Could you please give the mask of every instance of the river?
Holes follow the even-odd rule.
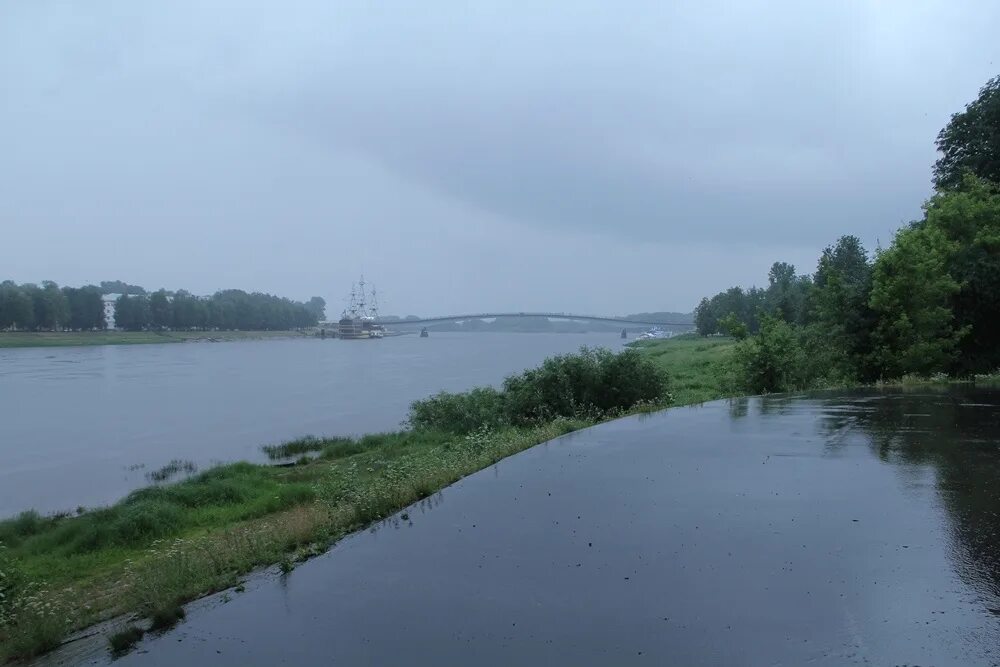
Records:
[[[149,635],[120,665],[587,665],[998,665],[1000,657],[1000,391],[957,390],[861,392],[724,401],[611,422],[535,447],[479,472],[366,532],[357,533],[283,577],[273,571],[250,578],[245,593],[229,592],[190,605],[187,619],[167,633]],[[77,643],[44,660],[45,664],[108,663],[106,643],[99,637]]]
[[[172,460],[191,461],[200,468],[232,460],[262,460],[260,446],[306,435],[345,435],[397,429],[411,401],[442,390],[454,391],[500,382],[506,375],[536,365],[552,354],[571,352],[583,345],[621,348],[617,334],[512,334],[435,332],[428,338],[404,336],[374,341],[299,339],[215,343],[14,349],[0,350],[0,519],[31,507],[43,513],[106,505],[149,481],[147,476]]]

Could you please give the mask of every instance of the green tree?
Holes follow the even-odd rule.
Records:
[[[939,192],[926,204],[924,225],[940,230],[956,249],[948,257],[947,267],[949,275],[960,285],[951,302],[956,328],[969,331],[961,340],[958,361],[952,370],[959,372],[990,372],[1000,367],[1000,329],[996,325],[1000,308],[1000,188],[993,183],[967,175],[958,189]]]
[[[893,378],[912,373],[924,375],[948,370],[955,360],[958,343],[965,331],[955,326],[951,300],[960,287],[947,271],[950,258],[958,248],[936,225],[916,224],[898,231],[891,247],[876,256],[870,305],[878,319],[873,333],[874,356],[878,369],[883,377]]]
[[[34,327],[34,311],[31,297],[25,289],[11,281],[7,280],[0,284],[0,329],[30,329]]]
[[[748,334],[748,327],[735,313],[731,312],[721,319],[718,324],[720,331],[739,340],[745,339]]]
[[[310,315],[315,318],[317,322],[323,320],[325,317],[325,311],[326,303],[324,299],[314,295],[305,305],[305,306]]]
[[[44,281],[41,288],[34,284],[26,284],[21,287],[30,297],[32,302],[34,329],[57,330],[63,327],[69,321],[69,306],[65,296],[54,281]]]
[[[820,339],[828,360],[839,379],[870,379],[871,371],[870,357],[871,333],[874,326],[874,314],[869,306],[872,284],[872,265],[859,239],[854,236],[843,236],[833,245],[824,250],[819,260],[810,296],[809,321],[812,325],[812,334]]]
[[[989,80],[979,93],[978,98],[968,105],[963,112],[953,114],[947,126],[939,133],[936,143],[938,149],[942,154],[934,166],[934,179],[936,187],[944,189],[959,186],[967,172],[995,183],[1000,183],[1000,75]]]
[[[102,329],[106,326],[102,296],[99,288],[91,285],[79,288],[65,287],[62,290],[68,304],[69,316],[67,323],[68,328],[78,330]]]
[[[118,328],[131,331],[139,331],[148,328],[151,322],[149,298],[145,295],[133,296],[123,294],[117,300],[115,306],[115,323]]]
[[[771,267],[769,273],[769,283],[765,297],[766,306],[769,313],[787,322],[795,324],[805,322],[806,303],[811,286],[811,280],[806,276],[797,276],[794,265],[783,262],[775,262]]]
[[[149,295],[150,322],[153,327],[161,329],[171,327],[173,320],[172,305],[167,293],[163,288]]]

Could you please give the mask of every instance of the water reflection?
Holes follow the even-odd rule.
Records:
[[[860,394],[855,400],[829,399],[821,423],[831,442],[844,442],[838,436],[852,431],[864,434],[872,451],[881,461],[894,465],[906,482],[919,484],[927,479],[920,473],[929,470],[942,504],[947,510],[953,547],[951,553],[955,567],[965,581],[983,594],[985,604],[994,605],[1000,596],[1000,443],[1000,394],[995,391],[962,386],[953,388],[924,388],[892,391],[876,398]]]

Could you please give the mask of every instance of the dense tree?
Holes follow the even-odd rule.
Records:
[[[926,205],[924,225],[937,229],[954,245],[955,250],[948,257],[947,272],[960,287],[950,300],[956,328],[968,331],[960,342],[958,359],[953,370],[960,372],[1000,369],[1000,329],[997,324],[1000,307],[1000,188],[989,182],[967,175],[960,189],[937,193]]]
[[[793,265],[783,262],[775,262],[770,269],[768,277],[769,283],[765,296],[766,312],[786,322],[795,324],[804,323],[806,318],[806,304],[811,286],[811,279],[807,276],[797,276]]]
[[[950,301],[960,286],[947,272],[949,258],[957,249],[937,227],[925,225],[914,225],[898,232],[891,247],[877,255],[874,267],[872,294],[870,303],[877,316],[877,323],[873,334],[876,360],[884,377],[897,377],[908,373],[927,374],[948,369],[954,361],[958,342],[963,332],[955,327]]]
[[[115,302],[115,323],[117,328],[129,331],[140,331],[148,328],[151,322],[150,299],[144,295],[131,296],[123,293]]]
[[[869,306],[872,284],[872,265],[859,239],[854,236],[842,236],[834,246],[827,247],[820,257],[814,279],[807,322],[813,325],[812,332],[821,342],[829,363],[836,367],[837,375],[843,379],[872,379],[872,369],[870,361],[871,333],[874,323],[874,314]]]
[[[934,166],[935,186],[944,189],[960,186],[966,173],[1000,184],[1000,75],[990,80],[980,91],[978,98],[967,106],[964,111],[953,115],[949,123],[938,135],[936,145],[942,155]]]
[[[307,311],[319,321],[323,320],[325,317],[325,311],[326,303],[324,299],[314,295],[305,305]]]
[[[66,298],[69,309],[69,317],[66,327],[76,330],[102,329],[106,327],[104,308],[101,291],[97,286],[89,285],[80,288],[64,287],[62,291]]]
[[[27,291],[10,280],[0,283],[0,329],[30,329],[34,327],[34,310],[32,300]]]
[[[765,310],[766,291],[753,287],[746,290],[739,287],[733,287],[708,299],[703,299],[695,310],[695,323],[697,331],[703,335],[721,333],[720,322],[731,314],[744,324],[749,332],[754,333],[759,329],[759,314]]]
[[[131,285],[125,282],[118,280],[112,281],[101,281],[100,286],[102,295],[114,294],[145,295],[146,291],[143,287],[135,285]]]
[[[41,287],[31,283],[20,286],[31,298],[33,314],[34,329],[57,330],[63,327],[69,321],[69,306],[65,296],[54,281],[44,281]]]
[[[203,329],[208,327],[208,309],[205,301],[193,296],[186,291],[180,290],[175,294],[172,306],[172,329]]]
[[[168,328],[173,324],[173,317],[171,301],[167,293],[163,288],[149,295],[150,320],[150,324],[155,328],[161,329]]]

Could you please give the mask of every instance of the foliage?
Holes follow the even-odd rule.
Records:
[[[596,420],[615,415],[643,403],[663,404],[669,400],[666,377],[662,370],[636,350],[630,349],[616,354],[606,350],[582,348],[579,353],[557,356],[545,360],[541,366],[507,378],[501,391],[490,388],[481,388],[463,393],[443,393],[412,403],[408,422],[415,428],[439,429],[455,433],[468,433],[482,427],[501,428],[511,425],[527,426],[545,422],[558,417]]]
[[[926,205],[926,225],[940,230],[957,248],[948,257],[948,273],[960,287],[950,300],[956,328],[967,331],[959,343],[958,362],[950,370],[963,374],[987,371],[1000,367],[1000,329],[995,325],[1000,308],[1000,192],[997,185],[968,175],[959,189],[937,193]]]
[[[733,287],[710,298],[702,299],[695,311],[695,322],[698,333],[705,335],[724,333],[732,335],[745,329],[747,333],[756,333],[760,327],[761,315],[771,315],[792,323],[805,323],[807,314],[807,305],[812,284],[810,276],[796,276],[794,265],[783,262],[775,262],[770,269],[768,277],[769,283],[767,289]],[[737,322],[743,325],[734,329]]]
[[[12,623],[16,611],[22,603],[28,587],[27,579],[14,558],[10,554],[8,549],[0,540],[0,629]]]
[[[878,319],[873,332],[874,356],[882,376],[893,378],[909,373],[925,375],[948,368],[955,359],[957,344],[963,332],[955,327],[950,301],[960,287],[947,271],[948,261],[957,248],[938,227],[930,225],[916,225],[899,231],[891,247],[877,255],[874,267],[871,306]]]
[[[141,295],[148,294],[143,287],[129,284],[118,279],[113,281],[101,281],[100,286],[101,295],[118,294]]]
[[[934,166],[935,185],[943,190],[959,186],[968,173],[1000,185],[1000,85],[1000,75],[988,81],[980,91],[978,98],[968,105],[963,112],[953,114],[947,126],[939,133],[936,143],[938,149],[942,154]]]
[[[115,318],[117,326],[126,330],[137,331],[151,328],[242,330],[284,330],[315,326],[322,309],[319,296],[305,304],[263,293],[248,293],[241,290],[223,290],[207,298],[198,298],[183,290],[171,295],[163,289],[149,295],[130,296],[123,294],[116,303]]]
[[[757,394],[795,390],[808,386],[810,379],[805,371],[808,367],[798,332],[794,326],[777,317],[766,315],[761,318],[761,328],[757,335],[738,343],[734,348],[726,372],[728,376],[726,384],[731,392]]]
[[[425,428],[440,429],[460,433],[467,433],[483,426],[492,427],[499,427],[509,424],[504,394],[490,386],[461,393],[441,392],[426,399],[415,401],[411,404],[408,422],[413,428]]]
[[[69,329],[76,330],[98,330],[106,328],[103,300],[99,288],[91,285],[78,288],[63,287],[62,291],[68,304],[69,316],[66,324]]]
[[[718,328],[721,333],[728,335],[738,340],[742,340],[746,338],[749,332],[746,324],[745,324],[733,311],[718,321]]]
[[[872,266],[866,251],[856,236],[842,236],[834,246],[828,246],[821,255],[814,278],[807,321],[811,326],[810,336],[820,349],[813,352],[822,353],[832,372],[844,379],[872,379],[871,354],[871,333],[874,323],[874,313],[869,306],[872,284]]]

